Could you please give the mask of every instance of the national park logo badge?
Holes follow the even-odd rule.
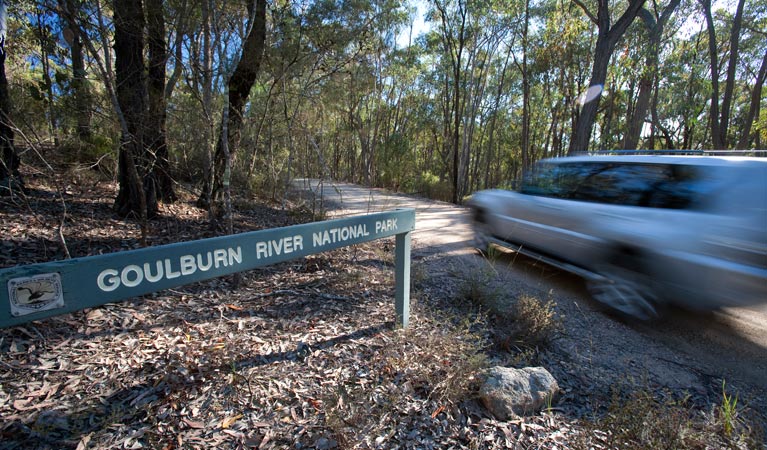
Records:
[[[24,277],[15,278],[8,281],[8,287],[11,311],[12,315],[17,317],[34,313],[64,307],[64,301],[61,279],[59,273],[50,273]]]

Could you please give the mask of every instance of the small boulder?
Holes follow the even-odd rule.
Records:
[[[559,392],[558,383],[548,371],[541,367],[530,367],[521,369],[501,367],[493,367],[486,372],[486,380],[480,389],[480,398],[487,409],[500,420],[507,420],[526,415],[536,414],[552,401]]]

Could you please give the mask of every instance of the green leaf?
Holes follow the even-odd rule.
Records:
[[[40,90],[37,85],[33,84],[30,84],[26,86],[28,86],[29,94],[35,101],[43,101],[44,99],[42,92]]]
[[[55,70],[55,79],[56,83],[61,84],[67,83],[69,80],[69,73],[64,71],[59,70]]]

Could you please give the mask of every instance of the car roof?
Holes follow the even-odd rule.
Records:
[[[541,162],[546,163],[559,164],[585,162],[616,162],[646,164],[680,164],[691,165],[712,166],[749,165],[762,167],[767,167],[767,158],[763,157],[733,156],[699,156],[677,155],[586,155],[582,156],[563,157],[543,159]]]

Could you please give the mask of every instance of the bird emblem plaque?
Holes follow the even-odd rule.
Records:
[[[50,310],[65,307],[61,279],[59,273],[48,273],[32,276],[15,278],[8,281],[8,288],[11,311],[12,316],[18,317],[42,311]]]

